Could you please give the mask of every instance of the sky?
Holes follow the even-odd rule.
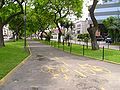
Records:
[[[93,1],[94,0],[84,0],[83,7],[83,11],[82,9],[83,15],[82,13],[82,18],[77,19],[80,20],[85,21],[86,19],[87,17],[88,19],[88,12],[89,14],[87,6],[92,5]],[[75,21],[76,16],[71,15],[70,18],[71,16],[71,21]],[[100,0],[99,3],[102,3],[102,0]]]

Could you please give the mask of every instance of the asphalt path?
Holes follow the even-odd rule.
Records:
[[[69,53],[64,52],[58,49],[56,49],[48,45],[43,45],[36,41],[29,40],[28,42],[29,44],[32,55],[31,56],[27,61],[26,63],[25,63],[15,71],[11,74],[4,84],[0,86],[0,90],[120,90],[120,65],[113,64],[88,58],[81,56],[76,56]]]

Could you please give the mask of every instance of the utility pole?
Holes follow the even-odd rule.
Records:
[[[26,2],[25,0],[25,5],[24,18],[24,48],[26,48]]]

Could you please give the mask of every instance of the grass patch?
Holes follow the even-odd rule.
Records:
[[[107,61],[112,61],[118,63],[120,63],[120,51],[118,50],[109,49],[105,49],[104,52],[104,59]],[[91,50],[91,47],[88,47],[88,49],[85,45],[84,50],[84,56],[92,58],[99,60],[102,60],[103,56],[102,58],[103,54],[103,49],[102,48],[98,50]],[[56,48],[60,47],[58,48],[62,50],[64,49],[64,51],[69,52],[70,52],[70,46],[69,46],[65,44],[64,43],[64,48],[62,44],[63,43],[59,43],[59,47],[58,44],[58,43],[54,41],[51,41],[50,43],[46,41],[39,41],[42,43],[51,45]],[[72,44],[72,49],[71,53],[77,55],[83,55],[83,46],[81,45],[76,44]]]
[[[120,42],[116,42],[118,43],[112,43],[112,45],[120,45]]]
[[[2,48],[0,48],[0,79],[1,79],[8,73],[16,66],[26,58],[29,54],[28,52],[24,50],[23,45],[24,45],[22,40],[14,42],[6,42],[6,46]]]

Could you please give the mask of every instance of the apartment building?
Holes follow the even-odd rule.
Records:
[[[98,4],[95,10],[95,16],[98,22],[98,23],[102,23],[103,20],[106,19],[111,16],[115,17],[119,17],[120,15],[120,0],[111,0],[107,2],[103,2],[103,4]]]

